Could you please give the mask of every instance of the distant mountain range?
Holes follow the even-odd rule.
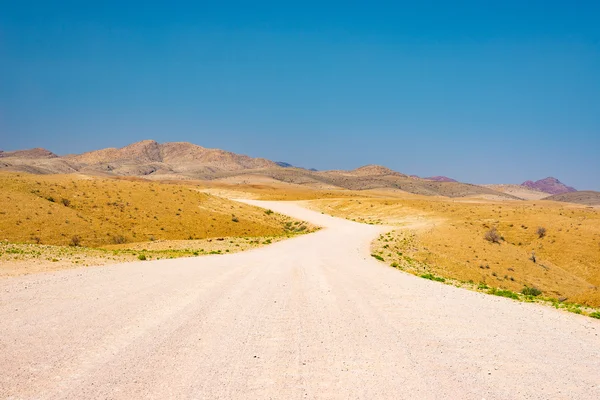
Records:
[[[19,171],[38,174],[71,173],[105,176],[133,176],[158,180],[191,179],[230,182],[246,182],[271,180],[286,184],[325,189],[375,190],[390,189],[425,195],[438,195],[452,197],[480,197],[514,199],[540,199],[550,194],[565,194],[577,191],[573,188],[565,185],[555,178],[547,178],[534,182],[528,181],[520,185],[488,185],[484,186],[462,183],[445,176],[436,176],[424,178],[409,176],[380,165],[368,165],[350,171],[344,170],[319,171],[297,167],[285,162],[276,162],[262,158],[255,158],[218,149],[211,149],[185,142],[170,142],[161,144],[152,140],[145,140],[120,148],[110,148],[78,154],[59,156],[48,150],[40,148],[8,152],[0,151],[0,170]],[[584,196],[556,197],[560,201],[585,198],[585,202],[596,201],[595,196],[588,193]]]

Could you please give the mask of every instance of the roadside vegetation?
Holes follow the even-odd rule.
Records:
[[[0,172],[0,233],[0,275],[10,275],[45,270],[59,269],[76,265],[99,265],[111,262],[138,261],[233,252],[271,243],[290,236],[313,232],[317,227],[274,212],[200,192],[192,185],[151,182],[138,179],[111,179],[74,175],[36,175]],[[29,271],[24,269],[27,259]]]
[[[382,257],[387,264],[396,264],[405,270],[419,276],[427,274],[464,282],[482,283],[491,287],[518,293],[525,287],[542,292],[541,296],[554,299],[560,304],[571,303],[589,307],[600,307],[600,209],[590,207],[543,201],[492,201],[477,199],[448,199],[406,195],[400,198],[323,199],[310,202],[312,208],[333,215],[360,222],[373,220],[385,225],[396,226],[397,230],[381,237],[373,244],[372,253]]]
[[[484,282],[464,281],[459,279],[442,277],[434,274],[437,269],[425,263],[420,262],[401,252],[397,251],[394,254],[390,252],[389,253],[391,238],[399,232],[391,232],[380,236],[373,244],[371,256],[379,261],[389,264],[393,268],[430,280],[461,288],[480,292],[496,296],[508,298],[519,301],[540,303],[553,306],[558,309],[562,309],[569,312],[590,316],[590,317],[600,319],[600,307],[591,306],[568,301],[565,297],[556,298],[546,294],[536,287],[530,287],[525,284],[519,292],[499,287],[490,286]],[[404,242],[404,245],[410,245],[410,242]]]

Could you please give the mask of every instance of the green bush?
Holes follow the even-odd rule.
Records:
[[[441,277],[438,277],[430,273],[426,274],[424,274],[420,276],[422,278],[435,281],[441,282],[445,282],[445,279]]]
[[[138,257],[139,260],[143,261],[147,260],[146,256],[143,254],[139,254]]]
[[[593,312],[588,315],[593,318],[600,319],[600,312],[598,311],[594,312]]]
[[[542,291],[535,287],[529,287],[525,286],[521,291],[521,292],[523,295],[532,296],[538,296],[542,294]]]
[[[491,288],[488,293],[494,295],[518,300],[519,298],[518,294],[515,293],[509,290],[498,289],[496,288]]]
[[[374,254],[371,254],[372,257],[380,261],[384,261],[384,258],[379,255],[372,253]]]

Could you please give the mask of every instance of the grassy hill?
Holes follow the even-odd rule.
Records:
[[[143,242],[161,239],[173,240],[196,239],[226,236],[276,236],[288,233],[288,218],[274,214],[266,214],[262,209],[202,193],[192,186],[154,183],[141,180],[109,179],[71,175],[35,175],[0,172],[0,186],[2,190],[0,197],[0,241],[61,245],[77,244],[82,246],[93,247],[132,242]]]
[[[331,199],[317,200],[312,203],[315,208],[334,215],[369,223],[378,223],[402,226],[396,233],[375,243],[374,251],[387,262],[406,266],[419,274],[428,273],[520,292],[524,286],[540,288],[547,297],[559,298],[596,307],[600,306],[600,210],[570,204],[545,201],[523,202],[456,200],[411,196],[403,199]],[[484,236],[493,228],[497,229],[498,243],[489,242]],[[531,258],[535,253],[535,263]]]

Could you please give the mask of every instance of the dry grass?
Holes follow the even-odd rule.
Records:
[[[195,240],[161,240],[149,242],[106,246],[105,248],[93,248],[66,246],[58,246],[31,244],[17,244],[0,241],[0,278],[67,269],[127,262],[138,262],[142,254],[145,260],[156,260],[219,254],[227,254],[244,251],[286,239],[289,236],[276,236],[274,237],[229,237]]]
[[[291,219],[277,214],[266,214],[263,209],[198,192],[194,186],[156,183],[141,180],[107,179],[74,175],[36,175],[9,173],[0,173],[0,239],[12,242],[57,245],[72,245],[77,237],[81,246],[94,247],[120,243],[142,242],[161,239],[172,240],[199,239],[226,236],[230,237],[277,236],[290,233],[285,224]]]
[[[390,237],[375,242],[373,250],[389,263],[410,260],[417,270],[463,281],[481,282],[491,286],[519,292],[524,286],[540,288],[547,297],[566,298],[570,301],[596,307],[600,305],[600,210],[586,207],[543,201],[524,202],[460,201],[442,198],[421,198],[413,196],[403,199],[354,199],[320,200],[312,202],[315,208],[331,214],[359,221],[404,226]],[[501,238],[498,244],[485,240],[485,234],[495,226]],[[538,227],[546,228],[545,236],[540,237]],[[532,252],[535,252],[536,262],[531,261]]]

